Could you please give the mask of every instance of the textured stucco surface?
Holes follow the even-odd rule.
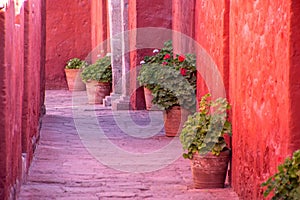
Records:
[[[152,51],[151,49],[147,49],[147,47],[152,46],[156,48],[162,47],[165,41],[171,39],[172,35],[170,30],[172,29],[172,0],[166,0],[162,1],[158,0],[147,1],[135,0],[129,0],[129,14],[128,18],[129,24],[128,26],[131,31],[130,48],[132,51],[130,53],[130,71],[131,69],[130,89],[131,107],[134,109],[145,109],[145,104],[144,97],[143,88],[138,85],[136,78],[138,76],[140,63],[143,59],[145,55],[151,55]],[[147,28],[147,27],[151,28],[152,27],[161,28],[165,29],[164,34],[158,34],[158,32],[154,31],[149,34],[142,31],[134,33],[136,29],[143,28]],[[155,46],[158,42],[160,46]]]
[[[249,2],[242,4],[236,1],[231,1],[230,14],[230,95],[233,108],[232,112],[233,130],[233,162],[232,185],[239,195],[245,199],[262,199],[260,184],[268,177],[276,171],[277,166],[287,155],[291,153],[290,145],[294,143],[293,138],[298,138],[298,146],[299,144],[299,132],[294,132],[289,124],[299,121],[299,114],[295,118],[291,118],[291,114],[295,112],[290,107],[292,99],[291,98],[294,94],[289,87],[295,82],[288,77],[295,72],[293,64],[289,61],[291,56],[289,51],[291,43],[290,32],[290,24],[291,16],[290,5],[291,1],[285,1],[276,0],[272,1],[263,1]]]
[[[226,94],[232,106],[230,117],[233,123],[232,152],[232,187],[242,199],[262,199],[262,190],[260,184],[276,171],[277,166],[289,155],[300,146],[299,125],[299,89],[299,80],[298,76],[299,68],[299,29],[296,25],[300,22],[299,14],[300,4],[295,1],[260,1],[240,3],[239,1],[196,1],[195,30],[195,38],[211,57],[217,67],[226,90]],[[207,82],[211,82],[214,76],[208,69],[200,65],[201,75]],[[198,97],[209,90],[211,93],[211,88],[207,87],[204,80],[200,78],[198,82]]]
[[[39,119],[43,102],[43,81],[42,79],[44,71],[44,52],[43,39],[45,31],[44,24],[44,1],[35,0],[31,0],[23,4],[23,1],[8,1],[4,9],[0,11],[0,28],[1,32],[0,37],[0,66],[1,70],[0,77],[1,82],[0,87],[0,158],[0,199],[13,199],[19,189],[22,178],[22,173],[25,172],[33,155],[34,138],[38,138]],[[22,152],[27,155],[22,162]]]
[[[67,89],[67,84],[65,76],[64,69],[67,61],[72,58],[77,57],[84,60],[91,50],[91,5],[89,0],[67,0],[63,1],[59,0],[46,0],[46,16],[47,14],[46,30],[46,89]]]

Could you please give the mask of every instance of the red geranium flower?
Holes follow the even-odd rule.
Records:
[[[166,54],[164,57],[165,61],[166,59],[170,59],[171,57],[171,55],[170,54]]]
[[[185,56],[184,55],[180,55],[178,58],[179,62],[183,62],[185,60]]]
[[[180,68],[180,72],[182,76],[186,76],[186,74],[187,70],[184,68]]]
[[[164,61],[162,64],[163,65],[167,65],[168,63]]]

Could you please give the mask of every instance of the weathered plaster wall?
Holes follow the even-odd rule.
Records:
[[[203,0],[195,2],[195,51],[197,55],[197,99],[200,100],[201,96],[209,92],[215,98],[220,96],[230,98],[228,91],[229,87],[229,0],[217,0],[209,1]],[[230,138],[226,137],[227,146],[231,146]]]
[[[290,27],[291,34],[290,35],[290,45],[289,49],[290,53],[290,72],[289,70],[290,87],[289,91],[290,95],[290,124],[289,122],[291,136],[289,146],[289,151],[291,152],[296,150],[300,148],[300,112],[299,114],[300,106],[300,80],[299,76],[300,72],[300,25],[299,27],[300,21],[300,1],[292,0],[290,8],[291,8],[291,15],[292,15]]]
[[[1,25],[0,29],[2,33],[0,34],[1,42],[1,53],[2,57],[1,61],[1,69],[0,78],[1,82],[0,116],[1,125],[0,138],[0,197],[6,199],[14,192],[13,188],[16,188],[16,184],[20,178],[21,166],[21,128],[22,102],[23,94],[22,90],[23,84],[23,72],[24,66],[23,62],[24,56],[24,51],[23,47],[24,37],[22,33],[24,30],[24,9],[19,10],[17,9],[19,13],[15,12],[15,5],[11,0],[5,12],[0,11]]]
[[[35,3],[35,7],[31,11],[35,14],[30,17],[26,13],[26,7],[22,1],[11,1],[0,12],[0,66],[1,70],[0,77],[0,140],[0,199],[13,199],[17,193],[22,179],[22,173],[26,170],[22,166],[22,155],[23,149],[26,150],[31,148],[28,143],[23,143],[23,135],[27,134],[26,138],[30,140],[29,132],[37,134],[36,130],[38,130],[41,106],[43,102],[42,90],[42,86],[32,88],[33,93],[30,93],[30,101],[26,97],[29,93],[27,89],[28,81],[33,82],[37,85],[44,82],[40,78],[44,68],[42,59],[44,54],[44,48],[41,48],[43,33],[46,31],[42,29],[43,25],[42,19],[43,1],[37,0],[29,0],[27,7]],[[32,48],[32,45],[26,42],[27,38],[34,35],[27,33],[29,17],[37,23],[30,25],[40,35],[35,39],[35,43],[39,43],[39,49]],[[26,113],[29,106],[37,108],[31,113],[32,121],[26,121],[22,120],[22,116]],[[37,63],[36,65],[26,61],[29,57],[31,53]],[[37,74],[28,74],[26,68],[32,68]],[[25,132],[24,126],[29,127]],[[26,78],[30,75],[30,79]],[[33,156],[31,151],[30,156]]]
[[[91,41],[92,49],[96,48],[97,47],[99,48],[105,53],[109,51],[109,47],[110,43],[106,40],[109,38],[109,24],[108,11],[108,7],[107,0],[92,0],[91,5]]]
[[[204,0],[196,1],[195,22],[195,38],[198,43],[197,50],[197,58],[198,62],[197,64],[197,68],[199,75],[197,80],[198,84],[197,94],[198,98],[205,94],[209,92],[213,94],[218,94],[222,93],[222,89],[228,90],[229,86],[229,19],[229,0],[216,0],[208,1]],[[200,49],[204,49],[206,53],[210,56],[214,63],[215,67],[206,65],[207,56]],[[217,84],[216,77],[220,77],[221,84]],[[229,97],[227,92],[228,99]]]
[[[25,21],[24,38],[24,87],[22,121],[22,152],[27,154],[27,170],[31,161],[34,149],[39,136],[39,130],[38,128],[40,124],[39,118],[45,111],[43,106],[44,102],[45,90],[45,51],[45,1],[33,0],[26,0],[24,4],[25,13],[24,14]]]
[[[77,57],[81,59],[85,58],[91,50],[91,5],[90,0],[46,0],[46,10],[47,20],[46,29],[47,27],[46,36],[47,40],[46,41],[46,89],[67,89],[67,85],[64,72],[64,68],[67,61],[72,58]]]
[[[299,124],[299,115],[296,110],[299,106],[299,98],[299,78],[295,79],[295,75],[299,70],[299,52],[299,35],[294,38],[292,33],[299,33],[299,28],[295,26],[291,25],[291,18],[297,21],[299,25],[299,12],[294,14],[298,15],[296,20],[296,16],[292,16],[291,9],[291,1],[286,1],[275,0],[271,1],[256,1],[252,2],[248,1],[242,4],[238,1],[231,1],[230,14],[230,91],[231,103],[233,107],[232,113],[233,129],[233,162],[232,185],[236,192],[244,199],[262,199],[262,192],[260,185],[264,180],[276,171],[277,165],[288,155],[292,152],[292,149],[299,148]],[[299,11],[299,2],[295,9]]]
[[[183,1],[181,0],[173,0],[172,3],[172,21],[173,39],[173,45],[174,51],[176,54],[187,53],[195,53],[194,49],[195,29],[195,6],[196,0]]]
[[[130,43],[130,47],[133,51],[130,52],[130,67],[131,73],[130,86],[131,84],[130,91],[131,105],[133,109],[145,109],[145,104],[144,97],[143,88],[139,87],[136,78],[138,74],[137,65],[138,67],[140,62],[144,57],[146,55],[151,55],[152,51],[151,49],[147,49],[142,47],[149,47],[149,41],[151,41],[154,47],[160,40],[162,48],[165,37],[171,39],[172,35],[170,30],[172,29],[172,0],[166,0],[162,1],[158,0],[147,1],[141,0],[129,0],[129,28],[132,32],[136,32],[136,34],[131,34]],[[136,29],[150,27],[164,28],[170,31],[165,31],[164,35],[153,32],[153,37],[149,38],[147,34],[143,34]],[[157,46],[154,48],[158,48]]]
[[[232,186],[242,199],[262,199],[262,191],[260,184],[276,171],[277,166],[288,155],[300,147],[299,106],[300,99],[298,74],[299,68],[300,29],[298,25],[300,21],[300,3],[292,0],[283,2],[278,0],[270,1],[241,2],[237,1],[196,1],[195,32],[195,38],[210,56],[217,66],[229,99],[232,106],[231,117],[233,124],[233,131]],[[199,62],[201,77],[198,81],[198,97],[210,90],[210,86],[204,87],[206,83],[212,82],[214,75]]]
[[[195,10],[194,15],[192,0],[185,4],[179,0],[155,1],[129,0],[129,26],[131,30],[147,27],[162,27],[182,32],[196,39],[216,64],[232,106],[231,117],[233,124],[233,141],[232,186],[242,199],[263,199],[260,184],[276,171],[276,167],[284,158],[300,147],[300,102],[299,75],[300,71],[300,1],[290,0],[283,2],[279,0],[246,2],[223,0],[194,0]],[[44,92],[45,24],[45,0],[27,0],[25,4],[20,5],[10,0],[5,12],[0,10],[0,161],[0,199],[6,199],[15,194],[22,172],[22,153],[26,153],[27,168],[31,159],[38,133],[39,121],[42,110]],[[105,13],[97,13],[97,9],[103,9],[105,2],[93,0],[92,5],[96,3],[91,12],[97,15],[91,17],[88,1],[64,1],[48,0],[47,14],[49,19],[47,33],[49,37],[47,41],[47,73],[46,77],[48,88],[66,88],[63,70],[65,62],[71,57],[79,57],[84,58],[89,51],[108,36],[108,25],[98,23],[98,19],[105,23]],[[136,68],[145,55],[149,55],[153,49],[138,49],[143,45],[144,35],[139,33],[130,41],[131,48],[140,50],[131,52],[131,104],[134,109],[144,108],[143,92],[139,89],[135,91],[137,72]],[[212,82],[212,73],[205,69],[205,65],[199,64],[201,74],[207,82]],[[198,97],[207,91],[204,80],[198,79]],[[153,44],[160,39],[153,37]],[[18,5],[20,12],[14,10]],[[177,43],[176,48],[182,49]]]

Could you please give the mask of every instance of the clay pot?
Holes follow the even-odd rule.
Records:
[[[166,136],[171,137],[179,136],[181,131],[184,124],[187,119],[190,112],[185,109],[184,109],[179,106],[173,106],[172,108],[164,112],[164,122],[165,132]]]
[[[151,110],[152,104],[153,95],[152,94],[150,90],[144,87],[144,92],[145,98],[146,108],[147,110]]]
[[[156,104],[152,104],[153,97],[152,92],[148,89],[144,87],[144,93],[146,106],[146,110],[159,111],[163,110],[159,108]]]
[[[71,91],[84,91],[86,89],[85,85],[82,81],[81,77],[80,76],[80,69],[65,69],[66,79],[67,79],[68,89]]]
[[[230,158],[230,150],[226,150],[222,152],[221,152],[219,156],[216,156],[211,153],[209,153],[205,155],[194,154],[192,159],[191,162],[191,166],[194,184],[194,187],[198,189],[209,188],[223,188],[225,184],[226,175],[227,173],[228,165]]]
[[[87,93],[88,99],[88,103],[91,104],[103,104],[103,99],[110,94],[111,86],[111,84],[109,83],[93,81],[88,81],[86,84]]]

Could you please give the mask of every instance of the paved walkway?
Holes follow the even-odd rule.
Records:
[[[236,195],[230,188],[207,190],[193,189],[192,180],[189,161],[181,158],[181,147],[177,138],[169,138],[164,136],[162,114],[158,111],[125,111],[113,112],[107,107],[87,105],[85,92],[51,91],[46,91],[46,103],[47,113],[43,119],[40,142],[30,169],[26,184],[22,186],[19,200],[46,200],[50,199],[77,200],[83,199],[87,200],[110,199],[114,200],[121,199],[151,199],[155,200],[164,199],[175,199],[185,200],[189,199],[202,200],[233,200],[238,199]]]

